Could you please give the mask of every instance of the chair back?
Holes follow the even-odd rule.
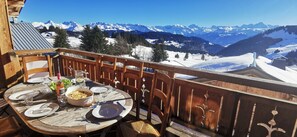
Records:
[[[116,64],[117,58],[113,57],[106,56],[102,56],[100,60],[100,65],[99,69],[100,67],[99,74],[99,82],[100,82],[106,85],[110,85],[114,87],[115,72],[116,68]]]
[[[153,87],[150,93],[150,99],[147,118],[150,122],[152,113],[156,114],[160,119],[162,123],[160,131],[160,135],[163,136],[164,136],[165,132],[165,128],[166,128],[170,111],[170,102],[172,94],[173,88],[174,79],[167,75],[156,71],[154,75],[153,83]]]
[[[50,56],[48,55],[46,56],[24,56],[22,59],[23,63],[24,79],[24,80],[26,83],[29,78],[38,77],[42,77],[49,76],[51,77],[53,72],[52,71],[52,61]]]
[[[140,109],[141,91],[141,80],[143,76],[143,71],[144,63],[142,62],[130,60],[129,61],[125,61],[123,70],[123,74],[121,80],[122,80],[123,90],[129,93],[133,99],[135,103],[136,113],[136,119],[139,119]]]

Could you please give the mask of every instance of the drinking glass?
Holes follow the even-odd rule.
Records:
[[[25,95],[24,101],[27,106],[29,106],[33,105],[33,95],[27,94],[29,95]]]
[[[65,95],[66,94],[62,94],[58,96],[57,95],[57,99],[60,107],[65,107],[67,103],[67,99]]]
[[[103,103],[106,103],[106,99],[105,99],[109,93],[109,91],[107,90],[105,91],[103,91],[101,92],[102,100]]]
[[[79,70],[75,70],[75,77],[76,85],[85,86],[85,76],[84,78],[85,71]]]

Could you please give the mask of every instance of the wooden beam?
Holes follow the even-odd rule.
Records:
[[[15,55],[15,54],[19,56],[29,55],[44,54],[42,53],[56,52],[57,49],[55,48],[51,48],[53,49],[42,49],[28,50],[19,50],[11,52],[10,53],[11,55]]]
[[[12,56],[9,53],[13,51],[12,39],[11,34],[9,20],[8,8],[7,1],[5,0],[1,0],[0,3],[0,87],[3,88],[9,87],[15,84],[21,80],[22,73],[18,57],[16,56]]]
[[[8,2],[8,6],[11,7],[23,7],[24,5],[24,1],[20,0],[22,1],[9,1],[11,0],[7,1]]]
[[[12,17],[19,16],[19,12],[15,11],[10,11],[9,13],[9,17],[10,16]]]

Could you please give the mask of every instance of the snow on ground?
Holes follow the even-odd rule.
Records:
[[[76,37],[70,36],[68,38],[70,46],[76,48],[80,46],[81,44],[81,39]],[[42,36],[46,38],[47,41],[53,45],[54,43],[54,36],[56,36],[56,33],[54,32],[48,32],[46,33],[42,33]],[[117,41],[113,38],[106,38],[106,41],[107,39],[109,45],[117,43],[115,42]]]
[[[179,48],[183,46],[185,45],[182,43],[181,44],[177,42],[173,41],[164,41],[164,44],[170,46],[171,45]]]
[[[181,52],[167,51],[169,58],[165,61],[164,61],[160,63],[172,65],[181,66],[189,67],[198,63],[205,62],[206,59],[207,60],[211,60],[212,59],[217,58],[219,57],[213,56],[212,56],[205,54],[205,60],[201,59],[202,58],[202,54],[188,54],[188,59],[184,60],[184,58],[186,54],[187,53]],[[179,55],[179,58],[175,58],[176,53],[177,54]]]
[[[267,54],[271,54],[276,50],[278,49],[282,52],[278,54],[281,54],[285,56],[289,51],[293,50],[291,49],[295,50],[297,47],[297,35],[293,33],[291,34],[287,32],[285,30],[281,30],[274,32],[268,35],[265,35],[265,37],[269,37],[272,38],[277,39],[281,38],[283,40],[271,46],[266,50],[269,53]]]
[[[68,37],[69,43],[71,46],[71,47],[78,48],[81,44],[81,39],[74,37],[70,36],[72,37]]]
[[[107,43],[108,45],[112,45],[116,43],[116,42],[115,38],[105,38],[108,42]]]
[[[297,44],[293,44],[289,45],[285,45],[281,47],[268,48],[266,51],[268,52],[267,57],[273,59],[278,58],[280,55],[285,56],[289,53],[289,52],[294,51],[297,49]],[[277,53],[275,53],[273,52],[277,50],[281,51]],[[296,41],[297,43],[297,40]]]
[[[268,64],[271,64],[272,62],[273,61],[267,58],[262,56],[258,56],[257,60],[260,60]]]
[[[162,61],[161,63],[166,64],[180,66],[184,66],[189,67],[195,64],[203,62],[206,60],[210,60],[219,57],[213,56],[211,56],[207,54],[205,54],[205,60],[201,60],[202,56],[201,54],[189,54],[189,55],[188,59],[184,60],[186,53],[182,52],[167,51],[168,55],[168,59],[166,61]],[[152,55],[152,49],[151,47],[147,47],[140,45],[136,46],[132,51],[132,55],[136,55],[135,54],[142,60],[144,60],[148,61],[151,59]],[[176,53],[177,54],[179,55],[179,58],[175,58]]]
[[[47,38],[45,38],[49,43],[53,45],[55,40],[53,39],[55,38],[49,37]]]
[[[223,72],[233,71],[246,68],[250,66],[253,62],[253,54],[251,53],[247,53],[249,54],[246,54],[239,56],[226,57],[222,58],[215,59],[197,64],[196,64],[190,67],[203,70],[208,70],[212,71]]]
[[[151,44],[155,44],[155,41],[159,40],[157,39],[147,39],[145,40]]]
[[[42,36],[46,38],[49,37],[53,37],[57,35],[55,32],[45,32],[41,33]]]
[[[271,65],[269,65],[264,62],[257,60],[256,63],[257,61],[257,66],[261,68],[264,71],[270,75],[284,82],[297,84],[297,73],[293,70],[283,70],[278,68]],[[293,71],[295,72],[292,72]]]
[[[254,60],[253,53],[249,53],[242,55],[238,56],[226,57],[215,59],[200,63],[197,64],[190,67],[202,70],[216,71],[219,72],[226,72],[244,69],[250,67],[252,63],[253,65]],[[284,82],[297,84],[297,71],[294,70],[287,67],[286,70],[283,70],[278,68],[271,65],[270,64],[272,61],[264,57],[259,56],[256,60],[255,58],[256,67],[257,67],[266,73]]]
[[[152,48],[143,46],[141,45],[136,46],[133,50],[132,48],[132,55],[136,55],[140,58],[139,59],[143,60],[148,61],[151,59],[152,55]]]
[[[286,66],[289,68],[293,70],[297,71],[297,65],[294,65],[290,66]]]

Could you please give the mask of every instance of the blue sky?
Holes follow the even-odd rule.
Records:
[[[282,25],[297,25],[297,0],[27,0],[26,4],[22,11],[19,19],[28,22],[40,21],[43,22],[50,20],[59,23],[65,21],[74,21],[83,25],[88,23],[95,22],[118,23],[126,23],[150,25],[167,25],[178,24],[185,25],[196,24],[200,26],[223,25],[237,25],[262,22],[267,24]]]

